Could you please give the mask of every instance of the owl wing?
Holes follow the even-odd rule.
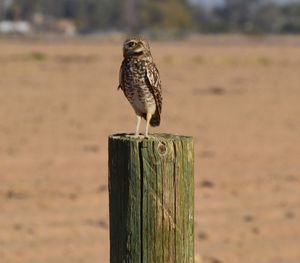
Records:
[[[124,61],[123,61],[120,67],[119,74],[119,84],[117,89],[119,90],[121,88],[124,92],[124,85],[123,87],[124,77]]]
[[[153,95],[156,103],[156,111],[153,116],[150,122],[151,126],[158,126],[160,123],[160,116],[162,108],[162,95],[161,82],[158,69],[157,69],[155,64],[153,63],[147,67],[146,72],[146,82],[148,86],[148,87]]]

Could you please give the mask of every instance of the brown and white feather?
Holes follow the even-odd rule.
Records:
[[[150,51],[148,43],[143,40],[135,39],[137,41],[141,41],[141,45],[143,52],[134,53],[128,55],[124,50],[124,58],[120,68],[119,79],[119,84],[118,88],[122,89],[126,97],[132,106],[138,116],[140,116],[146,119],[147,114],[150,112],[152,116],[150,122],[151,126],[160,126],[160,119],[162,108],[162,93],[160,76],[152,57]]]

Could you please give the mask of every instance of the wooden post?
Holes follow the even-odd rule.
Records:
[[[194,262],[194,167],[193,139],[190,137],[164,134],[154,135],[147,139],[136,138],[123,134],[109,136],[109,200],[110,222],[110,263],[189,263]]]

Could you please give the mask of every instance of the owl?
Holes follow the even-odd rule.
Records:
[[[148,137],[149,123],[152,127],[161,125],[160,124],[162,105],[162,96],[161,83],[159,73],[153,60],[148,42],[139,38],[130,38],[125,41],[123,45],[123,60],[120,68],[118,89],[121,89],[131,105],[137,117],[137,122],[135,132],[135,136],[139,136],[139,131],[141,119],[144,118],[146,121],[145,137]]]

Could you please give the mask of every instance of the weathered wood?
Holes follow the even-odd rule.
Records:
[[[191,137],[164,134],[154,135],[147,139],[142,139],[122,134],[109,136],[109,199],[110,221],[110,263],[189,263],[194,262],[194,167],[193,141]]]

